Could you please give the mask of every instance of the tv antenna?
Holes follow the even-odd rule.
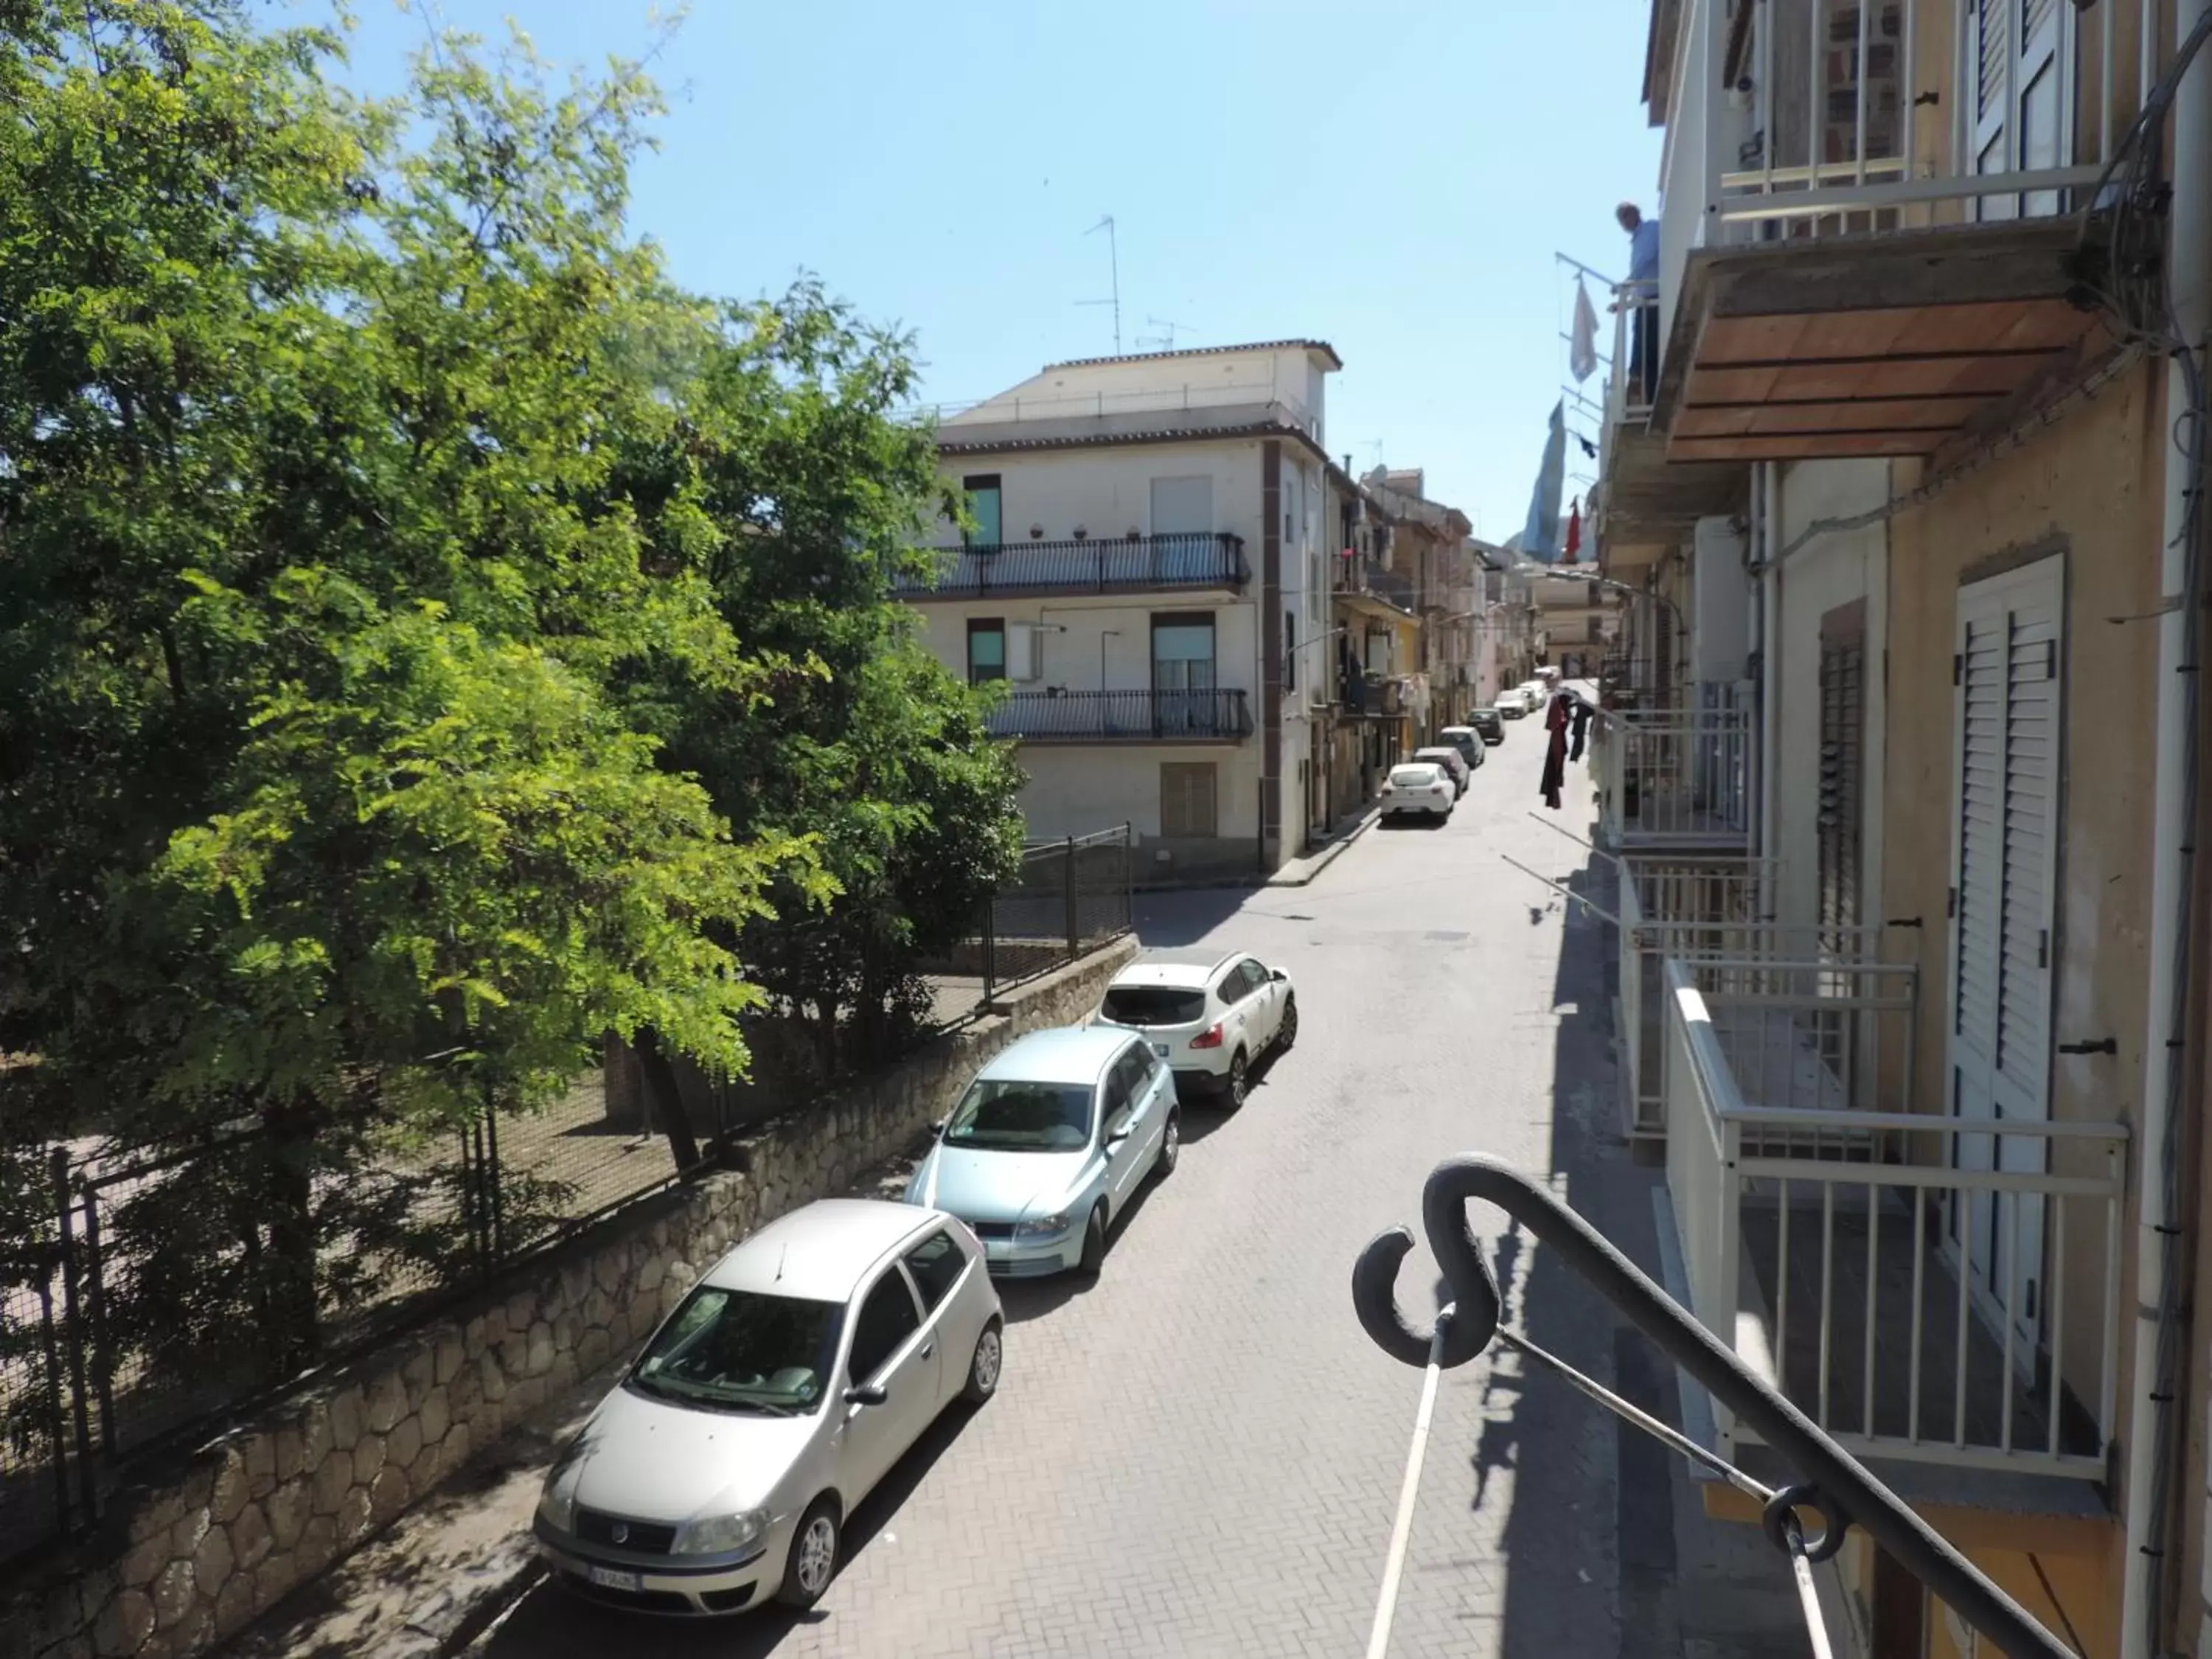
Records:
[[[1111,305],[1112,308],[1115,355],[1122,352],[1122,343],[1118,292],[1118,252],[1114,217],[1109,213],[1084,234],[1087,236],[1103,228],[1108,233],[1109,246],[1109,265],[1112,280],[1112,295],[1110,299],[1079,301],[1074,303],[1084,306]]]
[[[1173,320],[1147,316],[1146,325],[1165,331],[1164,334],[1135,337],[1134,343],[1139,347],[1150,345],[1161,346],[1171,350],[1175,348],[1177,331],[1190,332],[1190,326]]]

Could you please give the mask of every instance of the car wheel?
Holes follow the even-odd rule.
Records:
[[[1276,1046],[1279,1052],[1287,1051],[1293,1046],[1297,1036],[1298,1023],[1297,1006],[1294,996],[1286,999],[1277,1036]]]
[[[1107,1240],[1107,1218],[1103,1201],[1093,1206],[1086,1224],[1078,1270],[1085,1277],[1095,1279],[1102,1270]]]
[[[980,1406],[990,1400],[995,1393],[1001,1372],[1003,1361],[1003,1323],[995,1315],[987,1324],[977,1341],[962,1398],[969,1404]]]
[[[836,1571],[841,1541],[836,1504],[826,1494],[816,1501],[803,1516],[793,1535],[785,1574],[776,1598],[783,1604],[802,1611],[812,1607],[826,1592]]]
[[[1237,1112],[1244,1103],[1248,1094],[1247,1059],[1243,1051],[1240,1048],[1232,1058],[1230,1071],[1224,1083],[1224,1103],[1228,1112]]]
[[[1162,1177],[1172,1174],[1179,1159],[1180,1142],[1179,1111],[1172,1109],[1167,1114],[1163,1128],[1161,1144],[1156,1158],[1155,1173]]]

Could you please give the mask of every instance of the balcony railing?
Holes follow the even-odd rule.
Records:
[[[1740,687],[1716,684],[1701,708],[1604,711],[1597,756],[1601,781],[1601,833],[1608,847],[1622,851],[1670,846],[1741,847],[1749,832],[1754,726]]]
[[[1210,690],[1025,691],[1013,694],[988,716],[991,735],[1036,743],[1092,744],[1235,742],[1251,736],[1253,728],[1244,690]]]
[[[1251,577],[1240,537],[1224,533],[1154,535],[1113,539],[1038,541],[935,550],[933,580],[902,575],[893,582],[898,596],[916,600],[945,600],[1044,594],[1242,589]]]
[[[1701,991],[1714,969],[1670,957],[1663,962],[1668,1182],[1689,1301],[1698,1319],[1855,1455],[2096,1480],[2106,1478],[2114,1415],[2126,1133],[2124,1125],[1951,1116],[1787,1103],[1802,1096],[1794,1085],[1776,1096],[1745,1063],[1771,1036],[1729,1016],[1730,990]],[[1786,1006],[1775,972],[1828,975],[1829,965],[1759,963],[1753,977],[1772,991],[1761,1006]],[[1715,1403],[1717,1449],[1733,1461],[1753,1436]],[[1794,1059],[1786,1075],[1813,1075],[1822,1067]]]
[[[2002,10],[1978,0],[1869,0],[1830,15],[1796,0],[1760,9],[1751,80],[1757,96],[1745,153],[1758,164],[1719,174],[1719,240],[1731,242],[2049,216],[2081,210],[2156,70],[2160,9],[2154,0],[2111,0],[2075,17],[2072,7],[2046,8],[2032,39],[2015,44]],[[1946,125],[1932,167],[1909,163],[1910,127],[1923,83],[1949,82],[1937,106]],[[1923,73],[1914,60],[1931,12],[1942,17],[1951,74]],[[1784,72],[1770,17],[1785,15],[1808,46],[1796,79]],[[2029,140],[2024,105],[2030,80],[2058,87],[2057,102]],[[2007,37],[1983,54],[1977,30],[1993,15]],[[2038,165],[2045,144],[2051,155],[2069,152],[2069,165]],[[1711,105],[1708,120],[1736,118],[1721,105]],[[1778,108],[1771,89],[1788,88]],[[1923,146],[1935,118],[1921,124]],[[1804,27],[1817,14],[1823,27]]]

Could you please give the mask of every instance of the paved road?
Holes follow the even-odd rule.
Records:
[[[1378,1229],[1416,1218],[1421,1181],[1439,1158],[1468,1148],[1505,1153],[1559,1189],[1649,1260],[1652,1179],[1618,1144],[1607,1034],[1603,928],[1502,861],[1500,852],[1564,877],[1583,862],[1574,844],[1533,822],[1541,740],[1532,722],[1514,726],[1447,827],[1374,830],[1307,888],[1154,896],[1139,904],[1147,943],[1244,947],[1291,970],[1299,989],[1302,1035],[1235,1118],[1192,1112],[1180,1170],[1127,1214],[1096,1286],[1009,1286],[1006,1384],[990,1407],[948,1419],[855,1517],[849,1561],[821,1609],[805,1623],[772,1614],[710,1626],[643,1624],[538,1589],[483,1645],[496,1659],[804,1656],[1356,1655],[1364,1648],[1419,1382],[1370,1346],[1352,1318],[1346,1283],[1354,1255]],[[1674,1577],[1681,1489],[1667,1465],[1549,1376],[1524,1378],[1511,1358],[1451,1373],[1443,1385],[1392,1650],[1395,1656],[1680,1656]],[[1510,1317],[1575,1363],[1660,1401],[1662,1368],[1616,1348],[1614,1322],[1522,1237],[1502,1243]],[[1435,1268],[1419,1250],[1404,1280],[1410,1305],[1428,1310]],[[1588,828],[1587,792],[1577,767],[1563,824]]]

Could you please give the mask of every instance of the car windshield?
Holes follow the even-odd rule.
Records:
[[[1440,774],[1436,767],[1425,765],[1395,768],[1389,775],[1389,782],[1392,787],[1409,788],[1431,786],[1440,781]]]
[[[653,1339],[627,1380],[640,1393],[707,1409],[777,1415],[808,1415],[820,1405],[833,1367],[845,1309],[839,1304],[708,1286],[696,1288]]]
[[[1118,1024],[1140,1028],[1190,1024],[1201,1018],[1206,1000],[1203,988],[1151,985],[1110,986],[1104,995],[1102,1012],[1106,1019]]]
[[[1088,1085],[984,1078],[973,1084],[948,1121],[942,1138],[945,1144],[978,1149],[1044,1152],[1077,1151],[1090,1144],[1093,1090]]]

